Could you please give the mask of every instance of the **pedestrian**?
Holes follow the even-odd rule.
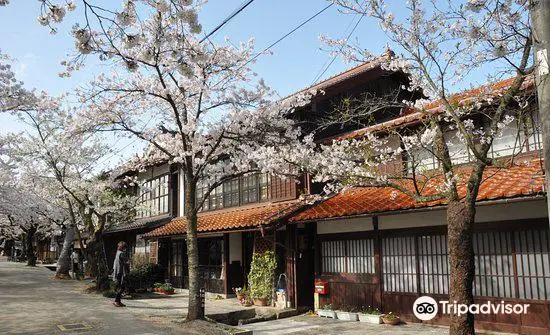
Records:
[[[122,294],[125,288],[125,278],[129,272],[129,262],[127,258],[124,254],[126,250],[126,244],[123,240],[117,243],[117,251],[114,262],[113,267],[113,277],[116,282],[116,294],[115,301],[113,304],[117,307],[124,307],[125,305],[121,301]]]
[[[79,268],[80,260],[80,255],[76,248],[74,249],[70,257],[71,259],[73,271],[73,275],[75,279],[79,279],[80,267]]]

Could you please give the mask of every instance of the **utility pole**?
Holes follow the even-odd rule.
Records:
[[[530,0],[530,7],[533,43],[534,47],[535,79],[536,84],[540,119],[542,130],[542,138],[544,166],[546,182],[547,202],[548,211],[550,214],[550,203],[548,195],[550,188],[550,81],[548,57],[550,52],[550,0]]]

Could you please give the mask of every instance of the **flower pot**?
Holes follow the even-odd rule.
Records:
[[[161,292],[166,295],[172,295],[174,294],[174,290],[162,290]]]
[[[242,300],[245,299],[245,295],[239,294],[237,294],[236,297],[240,302]]]
[[[328,310],[320,309],[318,310],[317,311],[318,315],[321,317],[331,318],[336,319],[336,312],[332,310]]]
[[[347,321],[358,321],[358,314],[356,313],[340,311],[336,311],[337,318],[340,320]]]
[[[268,306],[267,298],[254,298],[253,301],[254,301],[254,305],[259,306]]]
[[[382,322],[380,315],[376,314],[365,314],[362,313],[358,314],[359,321],[362,322],[374,324],[381,324]]]
[[[390,319],[389,319],[383,315],[382,314],[381,318],[384,324],[393,325],[397,325],[401,323],[401,321],[399,317],[394,318]]]

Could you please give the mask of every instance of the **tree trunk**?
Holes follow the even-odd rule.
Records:
[[[14,254],[14,240],[12,239],[7,239],[5,240],[4,249],[4,255],[8,257],[9,260],[13,260]]]
[[[73,224],[69,224],[66,229],[65,234],[63,245],[60,255],[57,262],[57,266],[55,278],[60,279],[70,279],[70,275],[69,273],[71,266],[71,252],[73,245],[75,234],[75,228]]]
[[[103,244],[103,237],[102,230],[97,230],[99,231],[95,231],[92,237],[87,246],[87,273],[96,280],[96,289],[99,291],[103,291],[109,288],[108,276],[108,267],[104,251]]]
[[[33,240],[35,236],[36,230],[36,228],[30,228],[26,233],[26,246],[27,262],[27,266],[36,266],[36,256],[33,244]]]
[[[542,130],[542,143],[546,184],[547,190],[550,189],[550,75],[548,71],[548,57],[550,57],[550,2],[546,0],[539,1],[531,0],[530,5],[532,34],[534,46],[534,51],[535,79],[537,91],[537,98]],[[547,207],[550,211],[550,197],[547,197]]]
[[[449,202],[447,212],[448,234],[449,261],[450,271],[450,302],[469,305],[473,303],[473,293],[472,291],[475,272],[475,268],[473,246],[473,227],[475,215],[475,205],[465,201],[454,200]],[[469,313],[459,316],[453,313],[451,316],[450,335],[459,335],[474,334],[474,318],[473,314]]]
[[[196,186],[190,179],[192,178],[185,178],[186,200],[185,214],[187,221],[187,235],[186,239],[187,247],[188,267],[189,289],[189,297],[187,321],[200,319],[204,319],[205,313],[204,301],[201,297],[201,285],[199,273],[198,254],[197,231],[197,224],[198,220],[195,207],[196,199]]]

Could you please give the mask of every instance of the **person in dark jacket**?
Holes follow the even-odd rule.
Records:
[[[125,288],[125,278],[129,271],[129,262],[127,258],[124,254],[126,248],[126,244],[123,240],[117,243],[117,252],[114,260],[113,269],[113,278],[116,282],[116,295],[114,305],[117,307],[123,307],[125,306],[121,301],[122,294]]]

